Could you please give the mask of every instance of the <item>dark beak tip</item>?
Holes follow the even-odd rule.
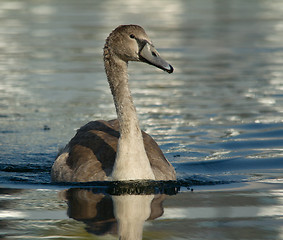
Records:
[[[169,67],[170,65],[170,69],[169,70],[165,70],[170,74],[173,73],[174,69],[170,64]]]

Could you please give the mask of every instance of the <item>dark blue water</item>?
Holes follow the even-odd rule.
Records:
[[[127,230],[136,229],[140,234],[143,230],[143,239],[182,239],[231,240],[246,239],[273,240],[283,239],[282,225],[283,131],[283,0],[208,0],[201,1],[187,0],[128,1],[122,0],[59,0],[0,0],[0,239],[116,239],[123,235],[121,226],[126,224]],[[170,75],[145,64],[129,63],[130,85],[142,128],[155,139],[168,159],[177,170],[178,182],[131,183],[127,184],[102,182],[57,184],[51,183],[50,170],[59,148],[63,147],[74,136],[76,129],[90,121],[98,119],[108,120],[116,118],[114,106],[104,71],[102,60],[102,50],[106,36],[118,25],[131,23],[142,25],[163,57],[174,66],[175,71]],[[141,225],[127,226],[137,220]]]
[[[117,1],[83,1],[79,4],[75,1],[46,1],[42,2],[26,1],[1,1],[0,6],[0,52],[1,68],[0,93],[0,182],[4,184],[24,183],[29,184],[50,184],[50,169],[59,148],[64,146],[75,133],[76,129],[91,120],[102,119],[108,120],[116,117],[111,95],[107,84],[102,62],[102,48],[106,37],[117,24],[136,23],[144,27],[161,53],[175,68],[174,74],[168,75],[145,64],[133,63],[129,66],[130,82],[142,128],[154,137],[169,160],[176,168],[179,180],[201,184],[255,181],[263,179],[281,179],[283,166],[283,93],[283,47],[282,42],[283,34],[282,5],[281,1],[209,1],[205,4],[197,1],[162,1],[162,7],[153,7],[143,3],[127,4]]]

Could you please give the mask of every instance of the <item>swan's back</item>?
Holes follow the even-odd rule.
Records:
[[[118,141],[120,135],[119,130],[119,123],[117,119],[116,120],[106,121],[101,120],[97,121],[92,121],[80,128],[63,151],[59,155],[54,164],[58,165],[52,167],[52,181],[84,182],[91,181],[102,181],[109,180],[114,166]],[[170,180],[175,179],[175,170],[165,157],[157,144],[150,135],[142,131],[142,133],[145,149],[153,171],[156,180]],[[56,169],[60,169],[60,171],[56,171]]]

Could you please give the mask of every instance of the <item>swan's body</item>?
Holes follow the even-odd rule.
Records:
[[[118,118],[117,120],[107,121],[99,121],[91,122],[80,128],[74,137],[58,156],[52,168],[51,175],[53,181],[63,181],[80,182],[93,181],[116,180],[134,180],[141,179],[164,180],[176,180],[175,171],[171,164],[167,161],[162,152],[154,140],[140,129],[137,115],[128,85],[128,80],[127,67],[128,61],[142,61],[158,67],[171,73],[174,68],[161,58],[144,31],[140,26],[132,25],[123,25],[115,29],[108,37],[104,49],[104,61],[107,78],[110,86],[114,101]]]

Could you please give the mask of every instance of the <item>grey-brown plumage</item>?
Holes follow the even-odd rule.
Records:
[[[160,180],[172,180],[176,179],[174,168],[166,159],[155,141],[147,134],[140,130],[138,119],[129,88],[128,83],[127,67],[128,61],[142,61],[160,68],[171,73],[173,70],[172,66],[165,62],[160,56],[153,46],[145,32],[140,26],[134,25],[122,25],[115,29],[108,37],[104,49],[104,64],[107,77],[113,97],[118,118],[117,120],[105,121],[97,121],[91,122],[80,128],[75,136],[59,154],[52,168],[51,175],[53,181],[85,182],[90,181],[119,180],[151,179]]]
[[[108,179],[112,171],[115,159],[119,135],[119,124],[117,118],[116,120],[106,121],[93,121],[80,128],[74,137],[66,147],[70,152],[65,165],[60,167],[67,169],[57,176],[57,181],[88,182],[86,181],[103,181]],[[175,179],[175,172],[173,167],[166,159],[159,147],[152,137],[144,132],[142,132],[145,148],[152,168],[157,181],[158,180],[170,180]]]

